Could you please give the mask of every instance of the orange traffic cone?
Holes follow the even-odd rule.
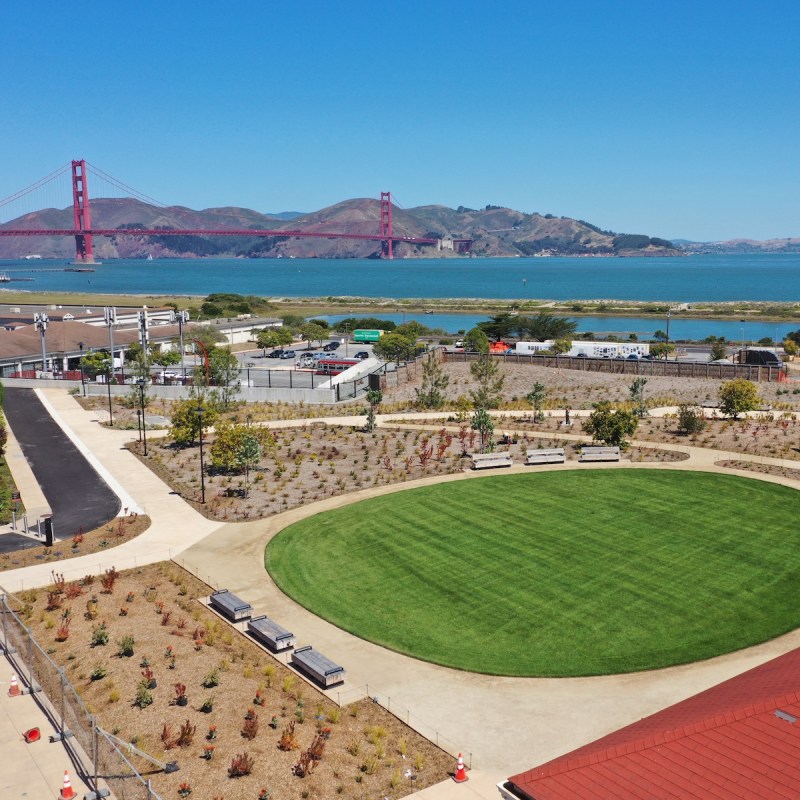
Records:
[[[33,728],[28,730],[23,733],[23,737],[26,743],[30,743],[35,742],[40,740],[40,730],[37,726]]]
[[[69,774],[67,770],[65,770],[64,774],[64,778],[63,787],[60,796],[62,800],[72,800],[76,795],[75,791],[72,789],[70,781]]]
[[[21,695],[21,691],[17,681],[16,675],[12,675],[10,687],[8,691],[8,696],[13,697]]]
[[[454,778],[455,782],[459,783],[467,781],[468,779],[465,768],[462,755],[460,752],[458,756],[457,769]]]

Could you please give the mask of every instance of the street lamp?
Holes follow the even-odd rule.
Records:
[[[171,321],[177,322],[179,329],[180,355],[181,355],[181,365],[183,373],[184,385],[186,381],[186,372],[184,364],[184,352],[183,329],[183,325],[187,323],[190,319],[188,311],[182,310],[184,311],[173,311],[171,315]]]
[[[203,436],[204,432],[203,419],[204,410],[203,406],[199,406],[194,410],[198,416],[199,422],[200,457],[201,498],[201,503],[205,505],[205,488],[204,473]]]
[[[145,403],[145,388],[146,379],[142,377],[137,379],[138,386],[140,394],[141,418],[142,426],[142,437],[144,456],[146,457],[148,453],[147,449],[146,430]]]
[[[138,441],[140,442],[142,441],[141,428],[141,409],[136,409],[137,419],[137,423]]]
[[[84,342],[81,340],[78,344],[80,352],[80,359],[79,363],[81,376],[82,393],[83,397],[86,397],[86,390],[85,381],[83,360],[83,356]]]
[[[108,397],[109,415],[109,423],[112,428],[113,426],[113,415],[111,393],[111,381],[113,373],[113,353],[108,364],[106,372],[106,380]]]
[[[42,370],[43,374],[47,372],[45,333],[48,325],[49,319],[46,313],[42,312],[38,312],[34,314],[34,324],[36,329],[40,331],[41,336],[42,358],[43,363]]]

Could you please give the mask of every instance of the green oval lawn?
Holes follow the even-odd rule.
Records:
[[[283,591],[318,615],[363,638],[425,660],[470,671],[513,676],[575,676],[643,670],[699,660],[769,639],[800,625],[800,527],[797,523],[800,495],[794,490],[756,480],[708,473],[629,469],[572,471],[499,476],[441,484],[391,494],[318,515],[288,527],[269,543],[265,566]]]

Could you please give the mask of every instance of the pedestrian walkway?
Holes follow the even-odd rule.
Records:
[[[415,726],[429,736],[435,731],[449,750],[460,749],[474,768],[466,785],[444,783],[423,791],[431,800],[449,800],[454,791],[496,799],[494,784],[519,770],[550,759],[707,688],[800,645],[800,630],[749,649],[699,663],[644,673],[588,678],[548,679],[507,678],[466,673],[423,662],[387,650],[357,638],[316,617],[282,594],[263,570],[264,545],[283,527],[307,516],[379,494],[406,490],[425,483],[477,479],[471,472],[382,487],[329,499],[262,520],[221,525],[201,517],[122,446],[132,433],[102,428],[63,391],[48,389],[43,391],[60,423],[68,427],[106,471],[154,521],[150,529],[135,540],[112,550],[59,563],[69,579],[115,565],[118,569],[171,557],[246,599],[258,612],[272,615],[297,633],[299,644],[311,643],[348,669],[349,678],[341,692],[360,691],[390,699],[391,709],[401,717],[408,711]],[[731,455],[688,446],[658,444],[659,449],[684,449],[690,459],[661,465],[625,463],[624,468],[702,469],[728,472],[713,463]],[[3,573],[0,582],[17,587],[48,584],[50,564]],[[441,413],[425,415],[395,414],[380,420],[404,418],[432,426]],[[363,417],[320,419],[329,424],[363,424]],[[271,423],[272,428],[309,423],[309,419]],[[558,434],[559,438],[584,439],[580,434]],[[558,468],[599,468],[575,463]],[[512,470],[537,470],[519,466]],[[774,478],[795,487],[799,484]]]
[[[62,788],[65,770],[69,771],[71,786],[80,798],[90,790],[88,786],[82,781],[78,770],[61,742],[51,743],[48,737],[56,731],[31,694],[9,697],[7,693],[14,670],[6,658],[0,658],[0,758],[0,789],[4,798],[39,800],[57,799]],[[39,727],[41,735],[38,741],[28,744],[23,737],[24,731]]]

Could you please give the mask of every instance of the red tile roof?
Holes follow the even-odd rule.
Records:
[[[517,792],[535,800],[704,800],[745,798],[749,800],[800,799],[800,649],[786,654],[543,765],[508,778]],[[775,715],[776,709],[797,718],[796,724]]]

